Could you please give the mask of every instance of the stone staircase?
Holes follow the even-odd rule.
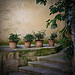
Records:
[[[37,61],[28,62],[28,66],[20,67],[19,68],[19,72],[22,73],[23,71],[24,74],[19,74],[21,75],[72,75],[72,67],[71,60],[69,59],[62,59],[63,53],[62,51],[60,52],[59,53],[46,56],[41,56],[37,57]],[[11,75],[19,75],[18,73],[12,74],[14,73],[10,74]]]

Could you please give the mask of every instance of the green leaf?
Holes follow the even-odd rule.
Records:
[[[65,9],[61,8],[60,7],[59,12],[63,12],[64,10]]]
[[[52,5],[48,8],[50,9],[54,6]]]
[[[36,4],[37,4],[42,1],[40,0],[36,0]]]
[[[36,4],[41,3],[39,4],[44,4],[44,7],[46,5],[47,1],[48,0],[36,0]]]
[[[45,22],[49,22],[51,20],[49,19]]]
[[[52,20],[51,21],[47,23],[46,28],[48,28],[48,26],[52,23],[54,19]]]
[[[61,21],[61,14],[57,14],[59,15],[56,15],[55,19],[57,19]]]
[[[41,5],[45,3],[42,1],[41,1],[40,5],[41,3]]]
[[[53,13],[48,14],[51,15]]]
[[[48,22],[46,26],[47,29],[50,24],[50,22]]]
[[[56,27],[52,25],[51,28],[51,29],[55,29]]]
[[[47,23],[46,28],[48,28],[48,27],[52,22],[51,29],[55,29],[57,27],[57,24],[56,24],[56,19],[54,19],[50,21],[50,19],[45,22],[49,22]],[[50,22],[49,21],[50,21]]]
[[[56,7],[58,4],[59,3],[55,3]]]
[[[51,29],[55,29],[57,26],[57,24],[52,24],[51,27]]]
[[[52,24],[56,24],[56,19],[53,19],[52,22]]]
[[[66,18],[66,15],[65,15],[63,16],[62,17],[63,22]]]
[[[53,14],[58,12],[58,9],[55,7],[51,7],[50,10],[51,13]]]
[[[44,7],[46,5],[47,1],[48,0],[44,0]]]
[[[65,30],[66,26],[59,32],[60,33],[61,33]]]

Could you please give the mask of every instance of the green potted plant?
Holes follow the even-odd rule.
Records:
[[[45,35],[45,31],[38,31],[36,34],[35,32],[33,33],[36,41],[36,47],[42,47],[43,45],[43,40]]]
[[[57,34],[56,33],[52,33],[49,40],[48,39],[49,45],[50,46],[54,46],[55,39],[57,36]]]
[[[19,36],[21,34],[17,35],[19,34],[15,34],[11,33],[9,37],[9,41],[10,39],[9,43],[9,47],[13,49],[17,47],[17,43],[18,43],[20,39]]]
[[[26,34],[26,35],[23,40],[26,42],[24,42],[25,44],[25,48],[30,48],[31,46],[31,42],[33,41],[34,37],[32,34]]]

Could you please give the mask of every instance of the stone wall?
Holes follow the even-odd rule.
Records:
[[[46,30],[46,34],[45,39],[48,39],[49,38],[51,33],[53,32],[60,31],[64,26],[65,24],[62,20],[61,24],[59,21],[57,21],[58,25],[59,26],[55,29],[54,30],[50,29],[50,25],[48,29],[46,29],[46,22],[49,18],[52,19],[54,18],[54,15],[50,16],[49,15],[50,11],[49,13],[49,6],[53,4],[59,0],[48,0],[48,2],[46,6],[45,6],[38,4],[36,6],[36,0],[0,0],[0,42],[8,42],[8,38],[10,33],[16,33],[21,34],[21,38],[23,39],[23,35],[24,36],[29,33],[33,33],[31,32],[34,31],[36,32],[42,30]]]
[[[61,49],[61,48],[59,45],[54,47],[49,47],[35,48],[27,48],[29,49],[23,48],[11,49],[7,47],[0,47],[0,73],[4,73],[4,74],[2,74],[0,75],[5,75],[5,72],[6,73],[9,72],[14,71],[18,71],[18,67],[23,66],[27,66],[28,65],[28,61],[33,61],[37,60],[37,56],[43,56],[53,54],[60,51]]]

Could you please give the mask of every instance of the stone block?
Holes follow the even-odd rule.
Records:
[[[35,55],[36,53],[36,51],[32,51],[34,52],[30,52],[26,54],[26,57],[30,57]]]
[[[6,64],[7,66],[7,72],[13,71],[17,71],[18,70],[18,66],[19,64],[18,60],[14,59],[9,59],[11,60],[8,60]]]
[[[17,59],[19,59],[19,54],[20,53],[16,52],[15,57]]]
[[[23,65],[24,61],[21,59],[19,59],[19,65]]]
[[[37,60],[37,56],[32,56],[34,57],[28,57],[28,59],[31,59],[33,61]]]
[[[7,56],[7,59],[13,59],[14,57],[14,53],[13,52],[9,52]]]

